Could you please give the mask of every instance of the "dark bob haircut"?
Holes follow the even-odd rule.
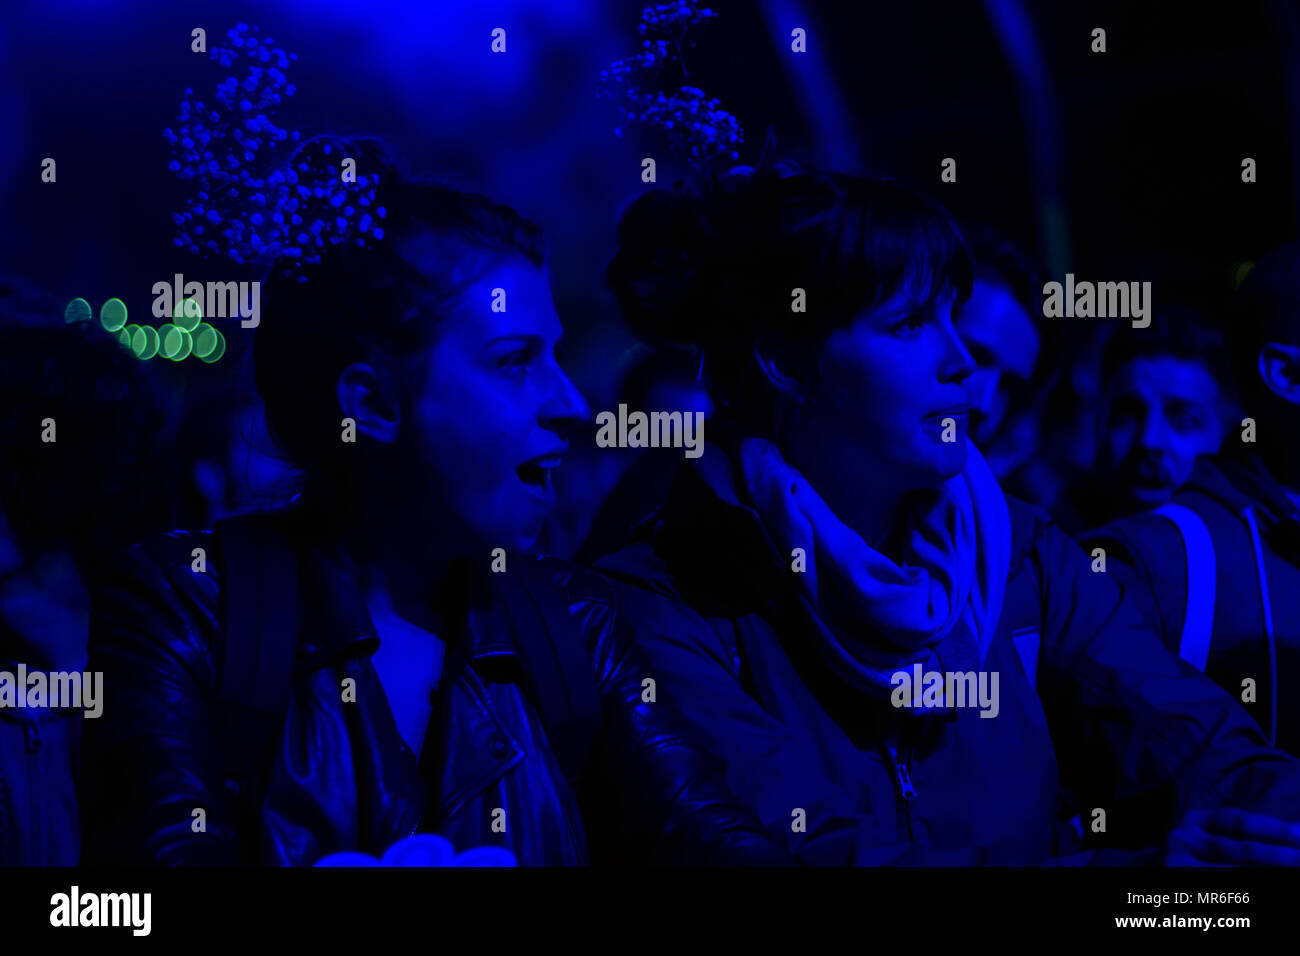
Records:
[[[652,191],[632,203],[619,224],[617,253],[607,269],[607,281],[633,331],[650,342],[700,346],[707,351],[725,351],[734,345],[747,353],[756,338],[775,334],[789,342],[817,343],[885,303],[914,307],[947,293],[962,301],[969,295],[974,270],[969,250],[952,216],[935,201],[896,181],[803,171],[787,164],[756,172],[732,172],[702,196],[681,189]],[[806,312],[792,313],[794,289],[805,290]]]

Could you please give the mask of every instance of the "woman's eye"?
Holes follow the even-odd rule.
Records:
[[[1182,433],[1189,433],[1201,430],[1207,425],[1200,411],[1193,403],[1184,401],[1175,401],[1168,410],[1169,421],[1176,430]]]
[[[917,330],[924,326],[928,320],[928,315],[924,313],[915,313],[895,325],[892,330],[896,333],[903,333]]]
[[[529,361],[529,355],[522,351],[510,352],[500,357],[497,364],[499,368],[519,368],[527,365]]]

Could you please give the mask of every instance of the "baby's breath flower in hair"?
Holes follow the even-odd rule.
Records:
[[[743,141],[743,131],[736,117],[721,108],[721,102],[689,84],[690,78],[684,55],[695,43],[690,29],[717,15],[710,9],[700,7],[697,0],[682,0],[644,8],[638,30],[643,39],[640,53],[614,62],[601,72],[598,95],[617,102],[624,122],[641,124],[664,132],[671,149],[688,163],[703,169],[717,159],[738,160],[737,148]],[[682,81],[675,89],[663,90],[669,72],[679,73]]]
[[[169,169],[183,181],[193,182],[196,190],[186,201],[186,210],[172,214],[178,231],[173,243],[205,258],[222,255],[237,263],[269,264],[283,258],[294,270],[317,263],[324,248],[348,242],[361,246],[383,237],[384,208],[377,203],[378,174],[357,173],[344,179],[342,153],[328,137],[306,141],[289,157],[285,155],[302,139],[299,131],[282,128],[273,121],[278,106],[297,91],[286,75],[298,55],[276,48],[271,39],[257,36],[258,28],[240,24],[227,33],[228,46],[212,48],[209,55],[227,75],[217,85],[211,107],[187,89],[179,111],[177,128],[163,130],[173,152]]]

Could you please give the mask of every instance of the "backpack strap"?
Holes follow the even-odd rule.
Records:
[[[1037,574],[1031,569],[1026,569],[1023,573],[1014,575],[1009,584],[1007,595],[1008,602],[1014,601],[1021,606],[1038,609],[1039,614],[1036,620],[1024,620],[1014,623],[1009,636],[1019,658],[1030,687],[1037,693],[1038,665],[1043,632],[1041,616],[1041,603],[1038,598]]]
[[[999,629],[1005,626],[1031,688],[1037,693],[1038,665],[1043,634],[1043,611],[1039,578],[1030,554],[1050,519],[1019,501],[1010,506],[1012,543],[1008,582],[1003,607],[1005,622],[999,622]]]
[[[253,514],[224,519],[214,525],[221,556],[221,600],[223,649],[219,665],[217,698],[220,760],[226,786],[234,791],[242,814],[255,813],[288,700],[298,639],[298,571],[296,550],[274,516]]]
[[[513,640],[526,668],[525,684],[535,702],[553,752],[570,786],[576,790],[602,724],[601,702],[593,663],[578,622],[560,591],[547,581],[534,581],[538,571],[530,567],[526,573],[509,575],[509,580],[498,580],[498,593],[510,618]]]
[[[1212,537],[1202,518],[1193,509],[1172,502],[1155,509],[1154,513],[1163,516],[1175,525],[1183,541],[1186,564],[1187,597],[1178,655],[1204,673],[1207,662],[1212,634],[1215,604],[1216,560]]]

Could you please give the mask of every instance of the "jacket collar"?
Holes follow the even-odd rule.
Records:
[[[791,569],[791,556],[783,553],[771,537],[749,500],[737,473],[734,433],[720,438],[721,427],[714,428],[715,438],[701,457],[680,467],[657,523],[654,545],[682,599],[703,617],[733,618],[741,632],[755,627],[755,617],[763,619],[774,632],[788,659],[824,708],[843,727],[860,725],[865,720],[892,720],[898,711],[856,690],[839,675],[836,662],[826,654],[830,629]]]
[[[311,515],[305,510],[295,515],[299,520],[300,593],[303,607],[298,672],[313,670],[341,658],[372,655],[379,646],[379,637],[362,589],[360,569],[337,535],[331,534],[327,526],[311,524]],[[507,619],[496,610],[498,604],[491,599],[491,582],[465,565],[453,572],[465,576],[464,586],[448,589],[467,599],[466,608],[450,617],[455,634],[437,636],[450,646],[455,643],[461,652],[459,656],[470,661],[512,659],[518,656]]]
[[[794,593],[788,560],[768,533],[737,477],[735,450],[738,438],[719,427],[700,458],[689,461],[679,469],[665,502],[656,528],[655,549],[671,568],[684,597],[701,608],[726,609],[727,613],[769,610]]]

